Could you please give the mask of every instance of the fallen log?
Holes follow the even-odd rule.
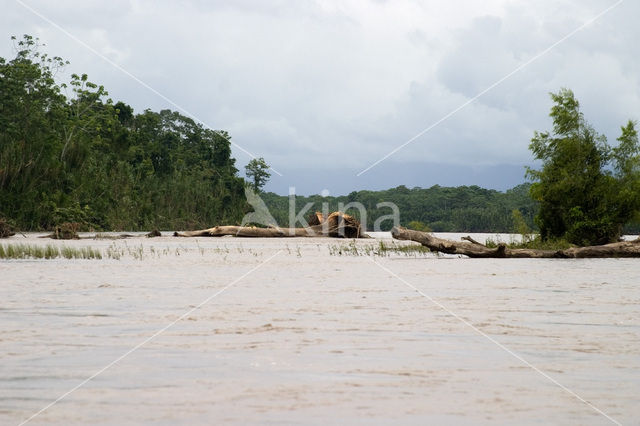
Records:
[[[575,247],[559,250],[513,249],[507,247],[503,242],[496,247],[488,247],[468,237],[463,238],[464,242],[460,242],[439,238],[429,233],[411,230],[401,227],[393,227],[392,232],[393,238],[401,240],[411,240],[419,243],[433,251],[449,254],[456,254],[463,255],[473,258],[599,258],[622,257],[640,257],[640,238],[633,241],[626,241],[597,246]]]
[[[175,232],[173,236],[184,237],[216,237],[225,236],[248,237],[266,238],[283,237],[322,237],[345,238],[368,238],[363,232],[359,221],[350,215],[340,212],[333,212],[325,220],[320,213],[317,219],[322,221],[321,223],[301,228],[282,228],[275,226],[264,228],[241,226],[223,225],[201,230],[193,231]]]

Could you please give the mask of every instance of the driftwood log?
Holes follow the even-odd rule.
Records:
[[[598,258],[621,257],[640,257],[640,238],[633,241],[620,242],[597,246],[575,247],[559,250],[513,249],[509,248],[503,243],[491,248],[484,245],[474,240],[470,237],[464,237],[461,242],[438,238],[428,232],[415,231],[400,227],[394,227],[391,234],[395,239],[416,241],[433,251],[449,254],[459,254],[474,258]]]
[[[184,237],[218,237],[222,236],[253,237],[267,238],[272,237],[323,237],[346,238],[368,238],[363,232],[359,221],[352,216],[341,212],[333,212],[325,220],[320,213],[315,213],[312,217],[311,223],[318,223],[304,228],[282,228],[275,226],[264,228],[226,225],[195,231],[175,232],[173,236]]]

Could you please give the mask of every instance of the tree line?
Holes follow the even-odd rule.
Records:
[[[474,186],[444,187],[437,185],[428,188],[409,188],[402,186],[380,191],[356,191],[344,196],[296,196],[294,204],[296,214],[311,203],[308,213],[322,212],[324,202],[330,211],[337,210],[339,206],[354,202],[362,203],[367,213],[366,222],[368,230],[372,230],[377,219],[391,213],[388,207],[376,207],[379,203],[392,202],[398,206],[400,213],[400,225],[414,230],[428,230],[436,232],[456,232],[519,233],[525,230],[538,233],[540,229],[536,218],[540,213],[540,203],[532,198],[530,194],[532,183],[525,183],[503,192]],[[290,197],[268,192],[260,195],[279,226],[289,226]],[[628,234],[640,234],[640,223],[636,217],[624,225],[621,231]],[[389,231],[393,225],[392,220],[387,220],[382,223],[382,230]],[[360,217],[357,208],[346,212]]]
[[[313,203],[308,212],[323,211],[323,203],[327,203],[329,211],[336,210],[340,204],[345,205],[352,202],[363,204],[367,214],[366,221],[367,229],[372,230],[374,224],[379,218],[390,214],[390,208],[383,206],[377,207],[379,203],[388,202],[394,203],[400,210],[400,225],[419,230],[429,229],[436,232],[511,232],[514,228],[513,210],[518,210],[528,225],[534,228],[534,217],[538,211],[538,204],[529,197],[530,184],[523,184],[504,192],[481,188],[477,186],[443,187],[436,185],[429,188],[416,187],[411,189],[403,186],[381,191],[356,191],[344,196],[331,196],[323,197],[319,195],[295,197],[295,211],[298,212],[309,203]],[[289,197],[270,193],[266,193],[261,195],[275,220],[282,226],[287,226],[289,219]],[[381,223],[382,230],[390,230],[394,223],[390,219]],[[354,209],[346,212],[359,216],[359,212]]]

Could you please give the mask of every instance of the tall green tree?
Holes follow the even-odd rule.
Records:
[[[543,162],[540,170],[530,169],[526,172],[534,182],[531,188],[531,196],[541,204],[536,220],[543,240],[551,238],[564,238],[578,245],[602,244],[614,241],[620,237],[623,226],[633,218],[640,209],[640,180],[639,167],[640,151],[634,122],[630,121],[623,127],[618,146],[612,149],[605,136],[598,133],[585,119],[580,109],[579,103],[571,90],[562,89],[557,93],[552,93],[551,97],[554,103],[550,115],[553,120],[553,132],[535,132],[530,145],[535,158]]]
[[[261,156],[260,158],[254,158],[245,166],[246,176],[250,179],[252,188],[257,192],[261,191],[261,190],[268,181],[271,175],[269,171],[269,167],[265,161]]]
[[[63,179],[63,173],[58,156],[62,146],[62,134],[67,115],[66,99],[54,78],[56,72],[67,64],[60,57],[53,57],[40,53],[38,40],[28,35],[20,40],[12,37],[15,43],[16,57],[10,61],[0,58],[0,212],[14,220],[21,226],[37,227],[46,222],[51,213],[52,208],[48,201],[52,196],[48,191],[50,182]]]

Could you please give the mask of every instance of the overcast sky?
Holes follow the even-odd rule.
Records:
[[[532,161],[527,147],[534,130],[549,129],[550,92],[566,86],[576,93],[587,119],[613,143],[627,119],[640,119],[640,1],[626,0],[540,56],[546,50],[617,2],[613,0],[509,1],[411,1],[407,0],[317,1],[238,0],[234,1],[86,1],[2,0],[0,57],[14,57],[10,35],[32,34],[47,44],[46,51],[71,61],[62,80],[74,73],[89,73],[89,79],[106,87],[114,101],[121,100],[140,110],[183,109],[207,126],[230,131],[234,143],[266,161],[283,176],[274,174],[266,189],[285,195],[291,185],[301,194],[317,193],[326,188],[334,196],[360,189],[382,189],[399,185],[416,186],[476,184],[502,190],[524,182],[524,166]],[[472,99],[469,104],[363,174],[357,174]],[[50,20],[164,96],[158,95],[41,17]],[[242,173],[250,157],[235,146],[233,152]],[[538,58],[474,100],[477,95],[535,57]]]

